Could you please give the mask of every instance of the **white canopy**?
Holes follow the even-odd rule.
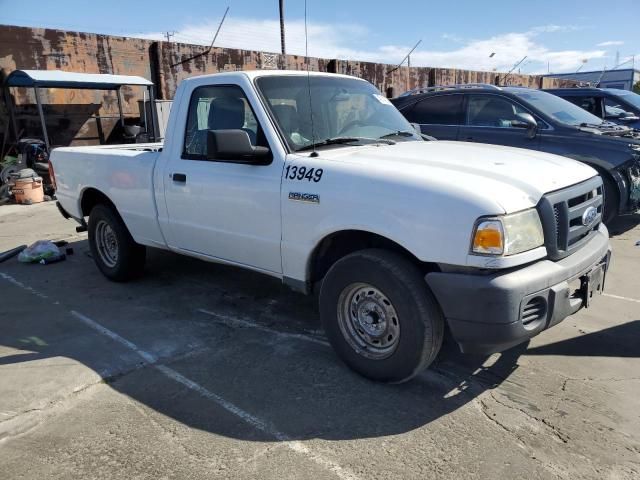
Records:
[[[69,72],[58,70],[15,70],[9,74],[6,80],[6,85],[10,87],[27,87],[89,89],[100,89],[109,90],[116,89],[123,85],[153,86],[153,83],[140,76],[83,73]]]

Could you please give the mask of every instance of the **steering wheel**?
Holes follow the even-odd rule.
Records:
[[[355,126],[362,125],[360,126],[365,126],[367,125],[364,121],[360,120],[353,120],[342,127],[338,135],[340,135],[344,132]]]

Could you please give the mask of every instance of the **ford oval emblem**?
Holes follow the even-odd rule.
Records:
[[[590,206],[584,212],[582,216],[582,224],[585,226],[590,226],[595,220],[598,214],[596,207]]]

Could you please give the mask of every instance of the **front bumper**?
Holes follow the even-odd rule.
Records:
[[[607,271],[611,252],[606,228],[602,224],[597,233],[577,251],[559,261],[542,260],[524,267],[485,275],[433,272],[426,275],[425,279],[440,304],[453,336],[463,352],[487,354],[505,350],[522,342],[559,322],[584,307],[584,300],[575,296],[575,284],[600,265]],[[532,311],[540,313],[536,318],[531,316]]]

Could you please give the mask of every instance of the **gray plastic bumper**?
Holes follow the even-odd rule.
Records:
[[[585,299],[576,295],[575,284],[580,285],[589,273],[602,266],[604,275],[608,267],[611,252],[606,228],[602,225],[598,232],[581,248],[571,255],[557,262],[542,260],[524,267],[486,275],[435,272],[427,274],[425,279],[440,304],[454,338],[463,352],[488,354],[502,351],[520,343],[561,321],[581,309],[585,303]],[[533,321],[527,314],[531,304],[539,314]],[[603,276],[601,285],[605,286]]]

